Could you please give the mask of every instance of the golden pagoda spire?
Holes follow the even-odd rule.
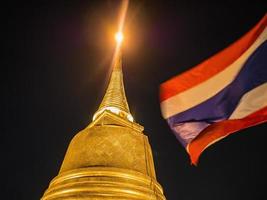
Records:
[[[133,121],[133,118],[130,112],[125,93],[123,81],[122,65],[121,46],[123,36],[121,32],[123,23],[128,5],[128,1],[124,0],[122,16],[119,31],[116,35],[117,44],[112,64],[112,71],[106,92],[100,105],[93,117],[93,121],[85,128],[76,134],[70,143],[64,159],[58,174],[50,183],[41,200],[112,200],[116,199],[133,200],[166,200],[161,185],[157,182],[151,147],[149,143],[148,137],[143,133],[144,127]]]
[[[112,72],[111,74],[109,83],[102,101],[97,111],[94,115],[93,118],[93,122],[102,112],[107,111],[111,112],[132,122],[133,122],[133,118],[130,112],[125,93],[123,80],[122,63],[122,55],[121,50],[119,45],[118,44],[117,49],[117,50],[115,54],[114,59],[112,66]]]
[[[95,114],[93,120],[87,127],[76,134],[70,143],[64,159],[58,174],[50,183],[41,200],[92,200],[110,200],[114,199],[135,200],[166,200],[161,185],[157,182],[151,147],[149,143],[148,137],[143,133],[144,127],[135,122],[131,121],[131,116],[125,95],[121,65],[121,55],[118,55],[115,60],[109,84],[106,92],[98,110]]]

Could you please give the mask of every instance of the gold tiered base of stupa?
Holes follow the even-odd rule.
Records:
[[[101,200],[127,199],[140,200],[165,200],[161,186],[157,182],[156,180],[149,177],[141,173],[136,171],[118,168],[96,167],[89,167],[76,170],[72,170],[61,174],[54,178],[51,182],[49,187],[43,196],[42,200]]]
[[[161,186],[157,183],[155,172],[151,148],[147,137],[143,132],[143,127],[136,123],[124,119],[107,110],[100,114],[101,115],[87,127],[74,136],[70,144],[58,175],[51,182],[42,199],[43,200],[99,200],[120,199],[145,200],[165,200]]]

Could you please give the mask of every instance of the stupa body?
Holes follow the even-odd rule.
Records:
[[[95,114],[93,120],[86,128],[75,135],[70,144],[58,175],[51,182],[48,188],[43,195],[42,200],[107,200],[111,199],[156,200],[164,200],[163,191],[156,178],[151,148],[147,137],[143,132],[143,128],[140,124],[135,123],[129,109],[125,94],[123,82],[123,77],[121,65],[121,56],[119,50],[113,64],[113,70],[111,74],[110,81],[104,97],[97,112]]]

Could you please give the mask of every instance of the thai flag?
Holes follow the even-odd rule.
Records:
[[[267,27],[267,13],[260,22],[251,30],[238,40],[228,47],[220,52],[191,69],[161,84],[160,89],[160,97],[162,114],[175,134],[177,138],[187,150],[193,164],[197,164],[200,155],[207,147],[221,139],[239,130],[262,123],[267,122]]]

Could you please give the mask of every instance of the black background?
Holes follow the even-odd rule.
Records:
[[[113,34],[116,30],[118,9],[121,1],[81,1],[15,1],[1,5],[2,20],[7,24],[2,31],[3,56],[2,71],[3,91],[1,98],[3,108],[2,113],[2,149],[2,181],[4,193],[1,199],[22,200],[39,199],[52,178],[56,176],[71,138],[80,130],[88,125],[102,98],[107,83],[114,46]],[[136,121],[145,126],[145,132],[149,137],[153,152],[158,181],[163,187],[167,200],[183,200],[200,199],[211,200],[266,199],[266,136],[267,126],[264,124],[241,131],[219,142],[206,150],[201,157],[198,167],[191,166],[186,152],[176,139],[161,116],[158,97],[159,84],[173,76],[186,70],[226,47],[253,27],[267,11],[266,1],[194,1],[131,1],[126,21],[123,60],[123,66],[126,92],[131,111]]]

